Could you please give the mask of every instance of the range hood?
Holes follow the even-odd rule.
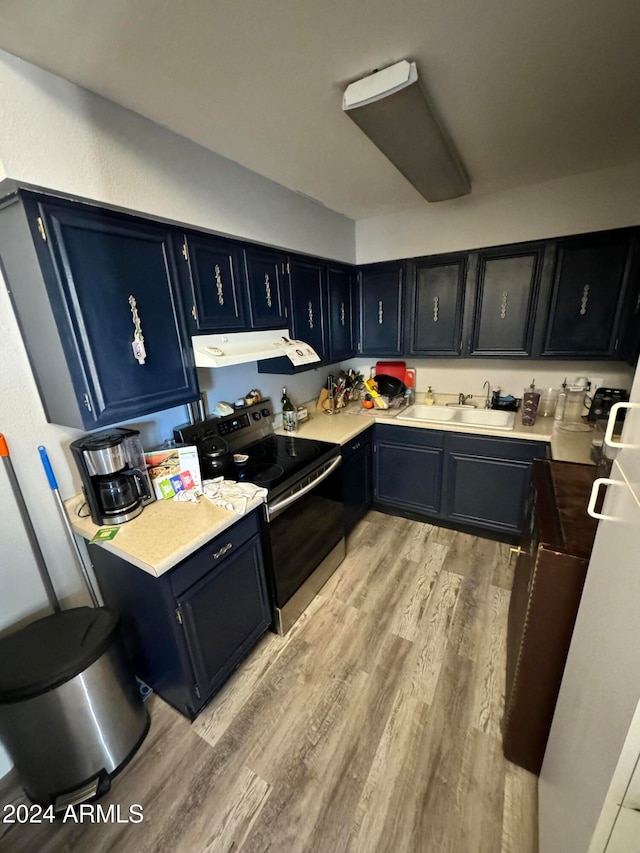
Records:
[[[275,330],[192,336],[192,342],[196,366],[209,368],[229,366],[286,356],[295,364],[319,362],[320,358],[309,345],[299,342],[305,355],[295,356],[302,351],[289,340],[289,332],[287,328]]]

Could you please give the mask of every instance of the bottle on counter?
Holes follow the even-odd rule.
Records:
[[[287,393],[286,387],[283,387],[283,389],[281,401],[282,405],[283,427],[286,432],[295,432],[297,425],[297,417],[296,410]]]
[[[558,393],[554,417],[555,421],[561,421],[564,417],[567,399],[567,383],[566,376]]]
[[[425,396],[425,401],[424,401],[426,405],[434,405],[435,401],[435,396],[431,386],[428,386],[428,390]]]

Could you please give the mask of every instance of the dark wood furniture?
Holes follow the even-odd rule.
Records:
[[[528,521],[520,547],[513,550],[517,557],[508,623],[505,713],[503,724],[503,749],[506,759],[536,774],[540,771],[597,526],[597,522],[586,514],[586,508],[596,471],[592,466],[536,459],[533,465]]]

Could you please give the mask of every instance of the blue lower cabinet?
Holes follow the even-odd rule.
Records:
[[[375,496],[376,502],[419,512],[440,514],[444,453],[444,434],[436,431],[381,425],[377,425],[375,435],[374,470]]]
[[[465,526],[516,535],[522,528],[533,459],[546,457],[547,444],[540,442],[382,425],[376,426],[374,462],[375,502],[382,507],[395,507]]]
[[[504,439],[498,437],[451,434],[449,438],[445,475],[445,512],[448,519],[507,533],[519,533],[522,527],[531,474],[533,458],[545,458],[547,445],[541,442]]]
[[[371,505],[373,496],[372,491],[372,453],[371,428],[365,433],[360,434],[342,448],[342,464],[341,471],[344,511],[345,534],[349,534],[356,524],[364,515]]]
[[[159,577],[151,575],[97,545],[88,545],[104,602],[120,611],[126,647],[136,674],[166,701],[192,720],[245,658],[272,622],[266,583],[257,510],[228,529],[174,568]]]

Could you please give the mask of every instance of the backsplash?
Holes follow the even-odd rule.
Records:
[[[621,362],[557,361],[528,360],[520,362],[502,359],[422,359],[409,356],[403,358],[409,368],[416,368],[416,388],[418,396],[431,386],[436,394],[456,394],[461,393],[484,399],[486,392],[483,388],[484,382],[489,380],[492,390],[500,388],[503,395],[511,394],[520,398],[524,389],[534,380],[537,388],[559,387],[565,378],[570,385],[576,377],[584,376],[601,380],[604,386],[630,389],[635,369]],[[356,358],[345,363],[369,376],[370,367],[375,366],[375,359]]]

